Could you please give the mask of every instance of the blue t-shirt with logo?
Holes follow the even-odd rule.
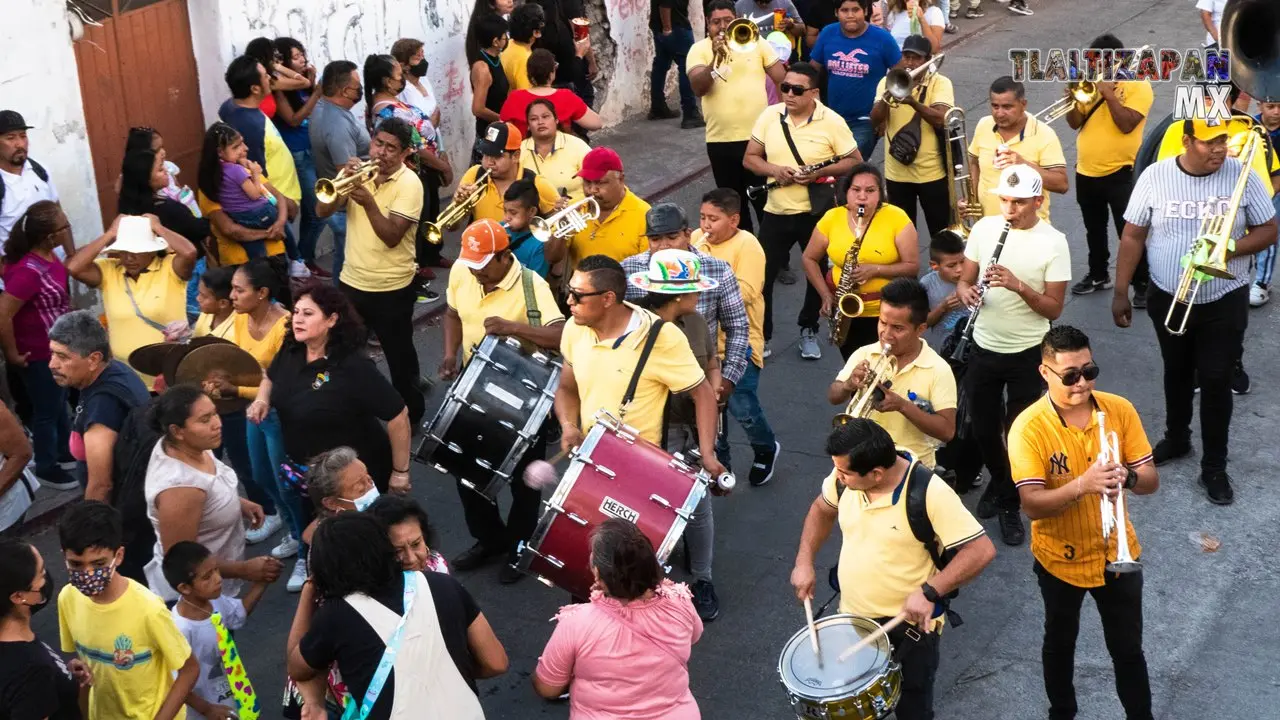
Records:
[[[838,22],[822,29],[809,56],[825,68],[827,80],[826,105],[836,111],[848,123],[868,116],[874,104],[877,85],[887,72],[901,60],[901,52],[892,35],[881,27],[869,25],[861,35],[855,38],[845,37]]]

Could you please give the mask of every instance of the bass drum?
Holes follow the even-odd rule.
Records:
[[[899,665],[892,660],[892,647],[887,637],[883,636],[842,663],[837,659],[842,652],[878,629],[879,625],[871,619],[849,614],[837,614],[815,621],[823,662],[819,663],[812,649],[807,627],[802,628],[787,642],[779,658],[778,673],[796,717],[802,720],[825,720],[838,718],[852,720],[882,720],[894,710],[901,696],[901,673]]]
[[[560,362],[539,352],[527,353],[516,339],[488,335],[475,349],[466,367],[450,388],[441,408],[425,427],[422,440],[414,454],[416,460],[433,465],[439,472],[454,475],[463,484],[494,502],[502,488],[511,481],[512,472],[536,437],[551,410],[562,367]]]

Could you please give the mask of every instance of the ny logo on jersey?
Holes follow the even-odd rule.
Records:
[[[1064,475],[1069,474],[1068,463],[1068,459],[1065,453],[1057,452],[1050,457],[1050,473],[1053,475]]]

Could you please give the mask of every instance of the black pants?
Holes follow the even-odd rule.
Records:
[[[915,224],[917,202],[923,209],[924,217],[928,227],[928,234],[918,233],[927,246],[929,238],[949,226],[951,219],[951,210],[948,183],[945,177],[938,180],[926,183],[910,183],[887,180],[886,185],[889,202],[903,210],[918,230],[920,226]]]
[[[474,539],[488,548],[501,548],[507,551],[514,561],[517,545],[522,541],[527,541],[533,533],[538,523],[541,498],[540,490],[529,488],[523,480],[524,470],[535,460],[544,459],[546,454],[546,440],[540,434],[514,468],[510,485],[512,501],[505,525],[497,505],[489,501],[482,495],[458,482],[457,487],[462,504],[468,530]]]
[[[1021,505],[1013,484],[1005,440],[1009,428],[1016,416],[1041,396],[1044,384],[1037,370],[1041,359],[1039,346],[1015,353],[1000,353],[987,350],[974,343],[965,377],[973,430],[983,461],[992,476],[982,499],[993,501],[1001,511],[1017,511]]]
[[[1127,166],[1106,176],[1090,177],[1076,173],[1076,194],[1086,232],[1089,274],[1093,278],[1108,278],[1110,257],[1109,242],[1108,213],[1114,224],[1118,239],[1121,234],[1125,223],[1123,218],[1133,187],[1133,167]],[[1149,276],[1145,250],[1135,269],[1132,283],[1140,287],[1147,285]]]
[[[1141,571],[1125,574],[1107,573],[1104,586],[1088,589],[1074,586],[1052,575],[1037,562],[1034,566],[1045,608],[1045,618],[1042,657],[1044,682],[1050,706],[1049,720],[1073,720],[1078,712],[1073,679],[1076,642],[1083,599],[1087,593],[1093,597],[1100,615],[1106,645],[1113,662],[1116,689],[1127,720],[1152,720],[1152,702],[1147,665],[1142,646],[1142,595],[1143,577]]]
[[[425,400],[418,387],[420,371],[416,349],[413,343],[413,311],[417,294],[412,283],[398,290],[382,292],[369,292],[356,289],[344,283],[339,286],[346,294],[367,328],[379,341],[386,359],[392,384],[405,401],[412,428],[419,426],[425,412]]]
[[[893,716],[898,720],[930,720],[934,719],[933,703],[935,679],[940,662],[940,635],[936,632],[918,634],[913,626],[902,624],[890,631],[888,636],[894,649],[894,658],[901,666],[901,698]],[[892,618],[880,618],[876,621],[883,625]]]
[[[1172,336],[1165,328],[1165,319],[1172,297],[1152,284],[1148,297],[1148,313],[1155,327],[1163,362],[1163,376],[1166,411],[1166,438],[1177,441],[1189,441],[1192,416],[1195,384],[1198,379],[1200,390],[1200,414],[1203,451],[1201,458],[1202,472],[1225,470],[1227,463],[1229,428],[1234,407],[1230,384],[1235,364],[1240,357],[1247,320],[1249,289],[1247,285],[1231,292],[1212,302],[1193,305],[1184,336]]]
[[[737,191],[741,200],[740,228],[754,234],[754,227],[751,210],[754,206],[756,215],[763,217],[766,196],[762,192],[758,200],[750,200],[745,192],[748,186],[763,184],[765,180],[743,168],[743,159],[747,145],[747,141],[735,142],[707,142],[706,147],[715,183],[718,188],[728,188]]]
[[[435,221],[438,217],[440,210],[439,194],[441,177],[438,172],[424,167],[418,173],[424,189],[424,199],[423,206],[415,237],[415,249],[416,261],[420,268],[426,268],[438,265],[441,255],[441,246],[430,243],[426,240],[426,223]]]
[[[764,334],[766,341],[772,338],[773,330],[773,312],[772,293],[778,274],[787,264],[793,244],[799,245],[803,251],[820,217],[808,213],[781,215],[765,212],[761,222],[760,240],[766,256],[765,280],[763,294],[765,302]],[[797,321],[801,328],[818,329],[821,300],[816,290],[806,282],[805,300]]]
[[[878,342],[878,317],[859,317],[850,319],[849,328],[844,341],[838,349],[843,360],[847,360],[858,348]]]

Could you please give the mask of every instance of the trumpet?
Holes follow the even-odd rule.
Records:
[[[944,126],[947,131],[946,144],[944,149],[946,158],[949,199],[951,210],[951,224],[939,233],[953,235],[962,242],[966,241],[970,229],[976,218],[981,217],[982,207],[972,175],[969,168],[967,147],[968,147],[965,112],[960,107],[951,107],[944,116]],[[963,213],[959,210],[959,200],[962,194],[967,207]]]
[[[329,204],[347,196],[357,187],[365,185],[373,181],[378,171],[377,164],[372,160],[365,160],[354,169],[350,170],[344,167],[333,180],[324,178],[315,181],[314,190],[317,200],[322,203]]]
[[[853,393],[844,413],[837,414],[832,421],[833,428],[844,425],[856,418],[865,418],[884,397],[884,388],[892,386],[892,378],[897,374],[897,360],[891,353],[891,345],[885,344],[880,347],[881,354],[874,365],[870,367],[859,390]]]
[[[545,218],[535,217],[530,224],[530,231],[537,240],[544,243],[570,235],[585,229],[587,222],[599,219],[600,209],[598,202],[593,197],[586,197]]]
[[[930,60],[913,70],[909,71],[902,68],[895,68],[889,71],[885,78],[886,88],[881,100],[891,107],[897,107],[909,97],[918,80],[920,85],[928,82],[940,69],[943,63],[945,54],[941,53],[933,56]]]
[[[1121,486],[1114,501],[1104,493],[1100,499],[1102,536],[1105,544],[1115,533],[1117,542],[1116,561],[1107,563],[1106,570],[1118,574],[1133,572],[1141,569],[1141,563],[1133,559],[1129,548],[1124,500],[1125,489]],[[1115,431],[1107,432],[1105,425],[1105,412],[1097,411],[1097,420],[1100,437],[1100,448],[1097,461],[1102,464],[1121,464],[1121,459],[1118,446],[1118,437]]]
[[[1068,82],[1067,86],[1070,91],[1070,95],[1059,99],[1038,113],[1034,117],[1041,122],[1048,124],[1065,116],[1074,109],[1083,114],[1098,100],[1099,96],[1096,83],[1088,80]]]
[[[471,193],[449,204],[440,214],[435,222],[427,221],[423,223],[426,227],[425,238],[431,244],[441,244],[444,230],[457,224],[471,214],[487,190],[491,171],[483,168],[477,175],[473,184],[474,188]]]

